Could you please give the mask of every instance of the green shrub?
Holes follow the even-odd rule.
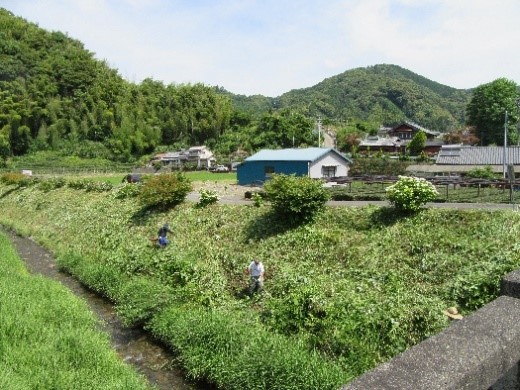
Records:
[[[263,196],[258,192],[256,192],[252,194],[252,199],[255,206],[256,207],[261,207],[263,203]]]
[[[10,173],[5,173],[0,176],[0,182],[1,182],[7,185],[16,185],[19,187],[25,187],[30,185],[34,183],[34,180],[29,176],[21,174],[23,173],[12,172],[8,172]]]
[[[68,182],[68,187],[79,190],[85,189],[87,185],[88,179],[73,179]]]
[[[183,167],[183,171],[193,171],[197,170],[197,164],[192,162],[186,162],[188,163],[184,163]]]
[[[423,150],[420,154],[416,161],[421,162],[430,162],[431,159],[429,155]]]
[[[201,189],[200,192],[200,196],[199,201],[197,204],[198,207],[202,208],[207,206],[218,202],[220,198],[219,197],[217,192],[212,190]]]
[[[180,173],[172,173],[156,175],[148,180],[143,185],[138,197],[142,205],[147,208],[152,208],[167,209],[175,206],[183,202],[192,189],[191,181],[183,174],[179,172]]]
[[[420,155],[426,145],[427,137],[424,131],[420,130],[415,135],[412,139],[408,144],[406,148],[406,151],[411,155],[415,156]]]
[[[489,166],[487,166],[483,168],[474,168],[468,171],[466,175],[466,177],[472,178],[491,179],[495,179],[496,177],[495,173],[493,171],[492,167],[488,165]]]
[[[125,183],[125,184],[117,189],[115,196],[115,198],[120,199],[130,198],[137,197],[139,194],[141,189],[141,185],[140,184],[130,183]]]
[[[88,192],[105,192],[109,191],[113,189],[113,185],[110,183],[101,181],[96,181],[89,179],[81,178],[83,179],[72,180],[68,182],[68,186],[73,189],[84,190]]]
[[[41,181],[38,186],[39,189],[44,192],[48,192],[55,189],[60,188],[66,185],[67,183],[66,179],[59,177],[54,177],[52,178],[46,179]]]
[[[484,262],[476,264],[470,264],[464,271],[459,273],[455,279],[449,285],[449,294],[448,299],[458,304],[462,308],[469,311],[476,310],[499,295],[501,276],[511,271],[514,267],[513,260],[501,261],[497,259],[496,262]]]
[[[399,180],[394,184],[386,188],[387,197],[396,209],[403,211],[416,211],[428,202],[435,200],[438,195],[438,193],[434,185],[422,178],[409,177],[405,176],[399,176]]]
[[[324,209],[326,202],[331,198],[328,192],[323,186],[323,182],[307,177],[298,177],[294,175],[275,174],[264,186],[266,195],[276,213],[287,217],[294,222],[307,222],[312,220]]]
[[[258,196],[263,199],[264,197],[265,199],[266,195],[264,191],[259,190],[253,191],[248,191],[250,190],[246,191],[245,190],[244,197],[246,199],[254,199],[255,196]]]
[[[410,163],[398,160],[383,158],[356,158],[350,168],[349,175],[387,175],[394,176],[406,174],[406,168]]]

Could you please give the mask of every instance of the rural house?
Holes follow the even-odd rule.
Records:
[[[255,182],[265,182],[273,173],[282,174],[294,174],[298,176],[308,176],[312,178],[326,178],[342,176],[347,176],[349,168],[350,160],[335,149],[331,148],[315,148],[296,149],[262,150],[255,154],[245,159],[237,168],[237,177],[239,185],[249,185]]]
[[[433,131],[422,127],[410,121],[406,121],[394,127],[388,131],[388,136],[392,137],[396,137],[402,141],[411,140],[419,131],[423,131],[426,135],[428,140],[433,140],[441,134],[439,132]]]
[[[388,153],[403,153],[405,150],[407,145],[419,131],[423,131],[427,138],[424,151],[429,154],[436,154],[440,149],[443,143],[443,141],[438,138],[440,134],[439,132],[429,130],[409,121],[404,122],[387,130],[385,135],[380,134],[373,136],[368,136],[359,143],[358,147],[358,151],[371,151],[375,152],[380,151]]]
[[[407,168],[407,171],[414,173],[452,175],[458,175],[463,174],[475,168],[483,168],[490,166],[495,173],[504,173],[504,165],[513,164],[515,174],[520,173],[520,146],[510,146],[505,148],[500,146],[467,146],[459,144],[443,145],[437,157],[435,164],[425,165],[412,165]]]
[[[156,155],[152,161],[152,165],[155,162],[160,162],[162,166],[178,168],[182,167],[184,164],[189,163],[196,165],[197,169],[209,169],[214,165],[216,160],[212,152],[205,146],[195,146],[185,150],[163,153]]]

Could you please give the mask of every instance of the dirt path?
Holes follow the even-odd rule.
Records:
[[[59,271],[52,254],[30,239],[21,237],[12,232],[1,229],[8,236],[30,273],[39,274],[59,282],[68,288],[77,296],[85,300],[89,305],[92,311],[101,319],[100,324],[103,331],[109,333],[113,347],[124,361],[134,366],[137,370],[147,377],[150,383],[161,389],[198,390],[203,388],[189,383],[184,379],[182,371],[174,366],[174,358],[166,348],[156,342],[147,334],[141,330],[124,328],[121,322],[115,313],[112,305],[91,291],[87,289],[71,276]]]

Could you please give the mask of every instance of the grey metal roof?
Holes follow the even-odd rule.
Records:
[[[406,172],[419,173],[426,173],[430,174],[439,173],[465,173],[470,171],[478,167],[484,167],[487,165],[445,165],[427,164],[422,165],[411,165],[406,168]],[[491,165],[492,171],[496,173],[503,173],[503,165]],[[514,165],[514,173],[520,173],[520,165]]]
[[[397,137],[384,137],[372,136],[364,139],[360,141],[359,146],[364,147],[400,147],[408,145],[411,141],[411,139],[401,140]],[[425,147],[429,147],[440,146],[444,144],[444,141],[439,139],[435,139],[431,140],[426,140]]]
[[[440,132],[431,130],[423,127],[414,122],[410,121],[411,120],[407,120],[396,126],[392,129],[394,130],[403,125],[406,125],[413,128],[418,131],[420,130],[428,134],[436,136],[440,135]]]
[[[396,143],[397,137],[385,137],[373,136],[369,136],[364,139],[360,142],[359,146],[363,146],[378,147],[389,146],[391,147],[396,146]],[[398,142],[397,142],[398,145],[400,143]]]
[[[497,146],[489,146],[485,147],[453,145],[446,145],[441,148],[437,157],[436,164],[439,165],[503,165],[504,161],[504,148]],[[511,146],[506,148],[506,164],[520,164],[520,146]]]
[[[330,152],[333,152],[348,162],[349,160],[335,149],[331,148],[319,148],[315,147],[313,148],[308,148],[280,149],[276,150],[264,149],[245,159],[245,161],[303,161],[312,162],[317,160]]]

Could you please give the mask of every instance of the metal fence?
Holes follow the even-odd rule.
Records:
[[[497,179],[491,180],[454,177],[426,177],[425,179],[434,185],[439,193],[437,201],[456,202],[493,203],[515,203],[516,194],[520,189],[520,178],[511,182],[505,179]],[[349,195],[356,200],[371,199],[384,199],[386,195],[386,188],[395,183],[399,178],[395,176],[354,176],[348,177],[332,178],[328,181],[333,195],[348,197]]]

